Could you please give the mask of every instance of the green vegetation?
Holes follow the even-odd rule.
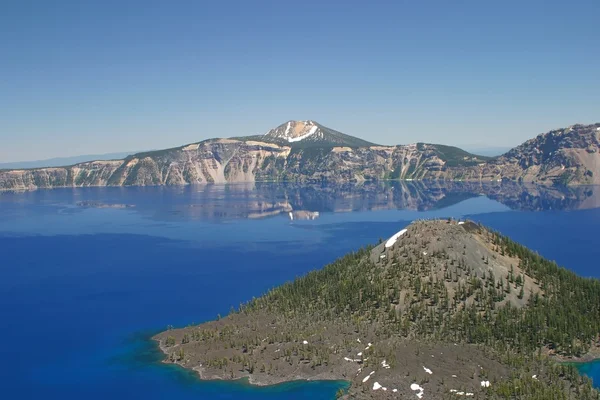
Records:
[[[295,157],[299,158],[300,164],[300,168],[304,168],[307,167],[306,164],[311,164],[317,162],[322,162],[327,154],[331,151],[333,147],[314,147],[309,146],[309,147],[293,147],[290,153],[290,158]]]
[[[555,183],[560,185],[567,186],[572,177],[572,173],[569,171],[565,171],[556,179]]]
[[[562,355],[579,357],[589,351],[591,344],[597,342],[600,331],[600,280],[582,278],[567,269],[562,268],[504,236],[494,233],[494,240],[500,252],[517,257],[521,260],[520,266],[528,276],[533,277],[543,290],[542,294],[536,293],[529,297],[528,306],[520,309],[507,305],[496,310],[492,308],[475,309],[469,307],[457,315],[459,323],[470,327],[469,331],[458,333],[462,338],[475,343],[493,343],[497,348],[522,352],[532,351],[545,346]]]
[[[564,356],[581,356],[587,352],[592,342],[597,340],[600,329],[600,284],[598,280],[582,278],[570,271],[560,267],[507,238],[494,233],[492,239],[500,253],[521,258],[520,267],[540,285],[544,294],[535,293],[530,296],[526,307],[519,308],[509,304],[497,306],[515,286],[523,293],[525,289],[510,277],[497,277],[491,274],[485,277],[473,277],[466,286],[460,286],[451,297],[443,282],[425,278],[423,273],[432,267],[424,258],[413,264],[406,263],[401,267],[379,275],[377,265],[367,260],[371,247],[347,255],[324,268],[272,290],[266,295],[250,302],[242,307],[242,312],[250,312],[256,309],[266,309],[270,312],[287,315],[310,314],[311,318],[321,320],[340,318],[368,318],[373,312],[396,300],[398,291],[412,288],[411,306],[402,314],[385,319],[405,337],[415,331],[418,335],[492,345],[502,351],[530,352],[545,346]],[[470,275],[469,266],[459,261],[450,261],[446,276],[447,280],[456,280],[463,274]],[[465,299],[475,298],[472,305],[464,306]],[[408,270],[411,280],[402,282]],[[398,286],[390,288],[390,282],[398,282]]]
[[[165,344],[167,347],[171,347],[175,345],[176,342],[174,337],[172,336],[168,336],[165,342]]]
[[[436,154],[439,158],[446,162],[447,167],[471,166],[492,160],[494,157],[481,156],[470,153],[457,147],[437,144],[429,145],[433,147]],[[417,148],[421,151],[423,151],[425,147],[425,143],[418,143]]]
[[[547,380],[543,381],[533,377],[533,375],[524,373],[518,374],[514,374],[508,379],[500,381],[490,389],[490,394],[500,399],[515,399],[546,400],[553,399],[557,400],[578,399],[598,399],[598,393],[593,389],[589,378],[580,376],[576,369],[572,365],[558,364],[552,364],[543,361],[537,360],[538,367],[543,367],[547,376]],[[569,386],[572,385],[575,389],[573,392]]]
[[[582,356],[599,343],[600,323],[600,284],[598,280],[582,278],[503,236],[470,223],[465,228],[482,237],[494,252],[480,261],[486,266],[495,263],[494,259],[507,257],[518,260],[518,264],[511,265],[506,274],[499,277],[497,269],[485,272],[456,253],[466,256],[467,243],[459,253],[443,250],[426,257],[413,249],[427,247],[429,239],[412,238],[411,231],[386,261],[373,261],[372,254],[379,252],[370,247],[349,254],[322,269],[278,287],[240,307],[239,312],[248,315],[264,312],[282,317],[288,321],[311,321],[317,324],[333,324],[351,321],[359,332],[375,326],[379,338],[396,337],[434,342],[461,342],[489,349],[490,356],[511,367],[511,377],[490,389],[490,398],[515,399],[568,399],[598,399],[598,393],[592,389],[590,381],[579,376],[573,368],[553,362],[544,353],[549,352],[562,356]],[[543,371],[537,379],[532,379],[532,371]]]
[[[232,311],[228,316],[202,325],[167,331],[158,335],[169,360],[190,368],[201,365],[203,376],[232,379],[250,375],[262,383],[278,383],[290,378],[348,379],[352,383],[347,393],[339,390],[337,397],[372,399],[371,383],[376,380],[390,388],[407,389],[413,381],[425,386],[428,399],[454,399],[451,389],[474,393],[475,398],[516,400],[531,399],[600,400],[599,395],[588,378],[580,376],[574,366],[556,361],[598,353],[600,346],[600,280],[582,278],[503,236],[471,222],[461,224],[449,219],[413,222],[394,245],[369,247],[351,253],[323,268],[280,286]],[[424,365],[432,366],[436,373],[430,376],[423,372]],[[368,374],[376,374],[367,385],[363,380]],[[480,387],[482,381],[491,381],[490,387]]]

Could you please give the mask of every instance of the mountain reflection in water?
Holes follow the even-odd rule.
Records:
[[[527,211],[570,210],[600,208],[600,186],[585,186],[567,187],[521,184],[514,182],[438,182],[416,181],[390,181],[340,185],[261,183],[210,185],[199,185],[175,187],[109,187],[44,190],[15,194],[3,193],[3,200],[14,199],[24,203],[55,200],[57,191],[66,205],[76,206],[68,212],[75,212],[87,208],[130,208],[148,215],[153,219],[161,221],[194,220],[222,221],[240,219],[257,219],[285,215],[291,220],[313,220],[319,218],[320,213],[330,213],[383,210],[408,210],[419,211],[440,210],[476,197],[485,196],[514,210]]]

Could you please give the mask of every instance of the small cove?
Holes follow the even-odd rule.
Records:
[[[598,359],[593,361],[584,363],[576,363],[575,365],[581,374],[586,375],[591,378],[593,382],[595,387],[600,387],[600,359]]]

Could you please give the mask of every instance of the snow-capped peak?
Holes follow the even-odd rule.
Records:
[[[262,135],[263,139],[268,142],[271,141],[281,145],[299,148],[318,147],[330,148],[339,146],[356,147],[367,147],[373,144],[364,140],[350,136],[326,127],[312,120],[306,120],[298,121],[292,120],[286,122]]]
[[[313,136],[322,136],[319,126],[314,121],[309,120],[305,121],[288,121],[287,123],[283,124],[278,127],[267,132],[264,136],[286,140],[288,143],[298,142]]]

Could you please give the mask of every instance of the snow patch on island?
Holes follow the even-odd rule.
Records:
[[[362,381],[363,383],[367,382],[374,373],[376,371],[372,371],[370,374],[365,377]]]
[[[420,399],[423,397],[424,393],[424,388],[423,388],[419,385],[415,383],[412,383],[410,387],[412,391],[417,391],[416,396]]]
[[[464,391],[459,391],[455,389],[451,389],[450,392],[458,396],[474,396],[474,393],[469,392],[465,393]]]
[[[396,242],[403,234],[407,232],[407,229],[403,229],[397,233],[390,238],[388,240],[385,245],[385,248],[388,248],[393,246]]]

